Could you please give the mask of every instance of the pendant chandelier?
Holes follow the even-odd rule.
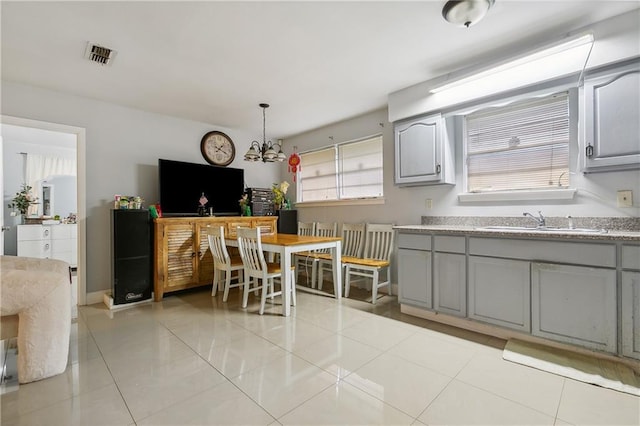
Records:
[[[263,140],[261,145],[258,141],[252,141],[249,149],[244,157],[245,161],[255,162],[259,161],[268,162],[274,162],[276,161],[281,162],[285,160],[286,156],[282,150],[282,140],[278,140],[276,144],[266,140],[266,109],[270,104],[262,103],[258,105],[263,109]]]

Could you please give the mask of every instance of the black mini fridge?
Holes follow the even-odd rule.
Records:
[[[111,249],[112,261],[111,288],[114,305],[133,303],[151,298],[153,276],[152,271],[152,222],[148,210],[138,209],[111,210]]]

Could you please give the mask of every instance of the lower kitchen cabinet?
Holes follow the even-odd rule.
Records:
[[[445,253],[437,252],[434,255],[434,308],[436,311],[462,317],[466,317],[466,256],[463,254]]]
[[[433,307],[432,296],[432,251],[401,248],[399,248],[397,257],[398,265],[398,275],[399,291],[398,298],[400,303],[431,309]]]
[[[529,335],[566,344],[640,360],[640,243],[606,238],[595,240],[569,237],[559,240],[543,237],[526,239],[478,236],[475,232],[446,234],[440,230],[428,233],[421,227],[403,232],[399,229],[397,241],[399,300],[401,304],[424,309],[424,318],[456,325],[464,328],[477,329],[480,322],[488,332],[495,328],[497,335]],[[406,313],[420,315],[418,309],[406,309]]]
[[[628,271],[622,271],[622,303],[621,307],[622,313],[622,355],[630,357],[640,359],[640,272]]]
[[[533,263],[531,267],[532,289],[532,335],[613,353],[617,352],[617,344],[616,273],[615,269],[610,269],[542,263]]]
[[[475,256],[469,256],[469,278],[468,282],[469,290],[469,318],[484,322],[514,329],[528,333],[531,331],[530,311],[530,262],[526,261]]]

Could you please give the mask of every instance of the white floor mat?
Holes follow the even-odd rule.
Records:
[[[559,349],[522,341],[510,339],[507,343],[503,352],[503,359],[587,383],[593,384],[638,396],[640,396],[640,362],[636,370],[627,365],[613,361],[596,358]]]

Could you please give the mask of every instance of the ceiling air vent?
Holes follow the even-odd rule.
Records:
[[[86,49],[85,54],[85,58],[102,65],[110,65],[115,56],[117,52],[109,48],[101,46],[91,42],[89,42]]]

